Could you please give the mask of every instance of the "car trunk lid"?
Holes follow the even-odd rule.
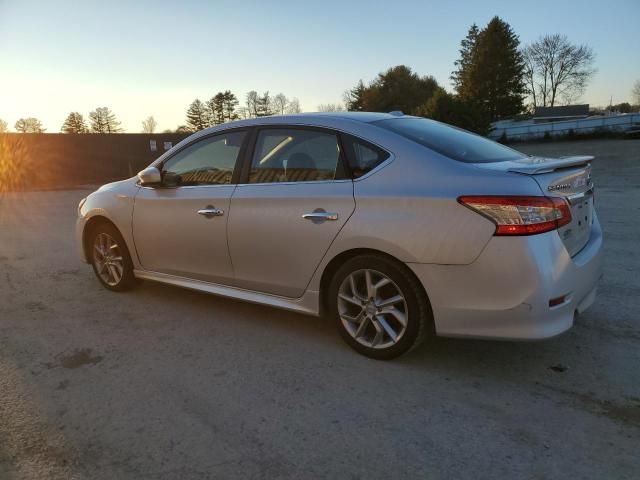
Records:
[[[593,214],[593,184],[591,178],[591,163],[594,157],[590,156],[573,156],[556,158],[534,157],[525,157],[520,160],[490,163],[474,164],[478,167],[504,171],[531,176],[538,184],[546,196],[566,198],[570,207],[572,218],[571,222],[558,229],[558,233],[571,256],[575,255],[586,245],[590,238]]]

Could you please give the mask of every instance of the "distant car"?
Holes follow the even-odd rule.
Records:
[[[133,286],[137,279],[152,280],[314,315],[329,313],[346,342],[363,355],[389,360],[417,346],[424,338],[436,335],[510,339],[539,339],[554,336],[572,327],[575,313],[584,311],[593,301],[602,269],[602,233],[594,208],[591,157],[549,158],[531,157],[477,135],[430,120],[398,114],[364,113],[332,113],[268,117],[229,123],[195,133],[156,160],[136,177],[104,186],[81,201],[78,211],[77,233],[82,259],[92,264],[98,279],[108,290],[123,291]]]

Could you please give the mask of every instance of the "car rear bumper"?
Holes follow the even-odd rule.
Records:
[[[552,337],[569,329],[573,324],[575,314],[585,311],[594,301],[598,282],[602,275],[602,232],[595,211],[591,236],[584,248],[573,257],[569,255],[556,231],[538,235],[518,237],[493,237],[478,258],[469,265],[408,264],[423,284],[431,302],[437,334],[443,336],[472,337],[531,340]],[[550,307],[549,300],[565,296],[561,304]]]

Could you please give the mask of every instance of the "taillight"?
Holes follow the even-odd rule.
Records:
[[[537,196],[461,196],[457,200],[462,204],[493,221],[496,225],[495,235],[529,235],[543,233],[557,229],[571,222],[571,213],[567,202],[564,198]]]

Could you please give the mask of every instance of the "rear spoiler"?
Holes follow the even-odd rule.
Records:
[[[573,167],[588,166],[593,160],[594,156],[569,156],[565,157],[552,158],[538,157],[528,157],[522,160],[513,161],[507,169],[510,172],[527,174],[532,175],[551,172],[555,170]]]

